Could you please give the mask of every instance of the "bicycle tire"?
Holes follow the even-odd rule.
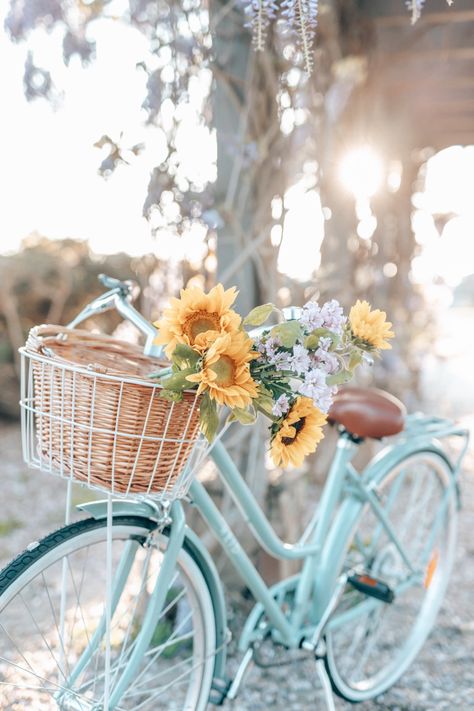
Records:
[[[444,598],[454,557],[457,526],[457,504],[455,487],[451,487],[440,529],[433,544],[422,586],[414,586],[390,604],[378,603],[377,612],[360,618],[357,629],[351,622],[346,629],[331,631],[330,625],[326,634],[326,667],[335,693],[346,701],[357,703],[376,697],[395,684],[418,654],[432,628]],[[422,471],[430,472],[442,498],[452,481],[452,469],[443,455],[429,450],[421,450],[405,457],[383,474],[377,487],[378,496],[389,495],[398,482],[399,491],[393,495],[391,522],[397,524],[393,519],[400,512],[404,516],[404,500],[400,498],[405,482],[421,491],[419,482]],[[390,584],[390,565],[394,572],[402,559],[383,534],[370,566],[365,566],[366,571]],[[360,548],[361,536],[366,536],[369,527],[366,508],[357,525],[349,542],[345,568],[351,568]],[[337,613],[352,606],[363,603],[368,599],[348,586]],[[411,540],[406,510],[404,531],[400,526],[396,529],[404,541],[416,552],[415,537]],[[367,666],[367,672],[357,671],[361,666],[361,659]],[[430,581],[426,584],[429,566],[432,566]],[[421,529],[421,519],[417,518],[415,529]],[[376,636],[382,634],[378,648]],[[416,514],[416,508],[411,506],[411,515]],[[411,592],[416,589],[419,601]],[[429,507],[426,498],[425,515]],[[357,648],[356,639],[362,644]],[[366,654],[370,644],[373,648]],[[384,555],[388,564],[384,564]],[[436,559],[434,569],[432,563]]]
[[[0,572],[0,639],[0,707],[5,711],[18,707],[18,703],[37,709],[92,709],[99,706],[104,693],[103,646],[102,640],[75,684],[69,689],[66,681],[73,671],[103,617],[103,605],[105,570],[99,555],[106,544],[107,521],[89,518],[63,527],[30,546]],[[116,707],[117,711],[137,710],[154,711],[166,692],[166,709],[203,711],[207,705],[215,664],[216,626],[211,596],[205,578],[191,552],[183,545],[161,615],[141,666]],[[134,552],[131,556],[133,562],[112,620],[111,680],[117,681],[140,629],[140,621],[166,546],[166,533],[155,533],[156,546],[146,548],[142,545],[156,528],[156,522],[142,517],[120,516],[113,519],[112,536],[115,561],[119,560],[128,544]],[[59,597],[67,599],[62,611]],[[24,618],[17,614],[22,608]],[[177,673],[175,681],[168,678]],[[67,589],[66,596],[59,594]]]

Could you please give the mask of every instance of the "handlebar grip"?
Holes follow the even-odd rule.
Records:
[[[102,285],[109,289],[115,289],[119,290],[122,295],[127,296],[135,292],[138,287],[138,284],[132,280],[122,281],[116,278],[107,275],[102,273],[97,276]]]

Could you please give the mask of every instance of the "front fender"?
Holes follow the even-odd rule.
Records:
[[[226,654],[226,647],[229,640],[225,600],[222,585],[215,565],[209,553],[197,535],[186,525],[185,530],[184,547],[198,565],[206,581],[211,597],[215,616],[216,628],[216,655],[214,677],[224,678],[225,674]],[[160,519],[159,509],[150,502],[142,501],[113,500],[112,504],[113,508],[113,516],[135,516],[156,521]],[[80,504],[77,508],[87,513],[97,520],[107,518],[107,499]]]
[[[151,503],[118,499],[112,501],[113,512],[113,516],[136,516],[150,519],[156,521],[160,519],[161,515],[158,509]],[[108,500],[98,500],[77,505],[77,509],[85,512],[97,520],[105,519],[107,515]]]

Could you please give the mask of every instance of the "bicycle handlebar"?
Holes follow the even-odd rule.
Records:
[[[123,281],[107,275],[103,273],[98,275],[98,279],[106,288],[114,290],[118,289],[124,296],[128,296],[132,294],[132,289],[139,287],[136,283],[131,280]]]
[[[146,338],[144,354],[154,357],[161,357],[163,349],[153,343],[157,333],[156,328],[138,312],[131,303],[132,299],[138,295],[137,290],[138,286],[132,281],[121,281],[101,273],[98,278],[104,286],[112,287],[108,291],[98,297],[85,306],[79,314],[68,324],[68,328],[75,328],[82,322],[94,315],[100,314],[109,310],[114,309],[126,320],[132,323]]]

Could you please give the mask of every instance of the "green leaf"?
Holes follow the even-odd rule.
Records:
[[[202,398],[200,404],[200,428],[202,432],[207,439],[209,443],[213,440],[218,427],[219,421],[217,410],[216,402],[210,398],[206,392]]]
[[[177,365],[179,369],[190,368],[194,367],[198,362],[201,358],[201,355],[189,346],[185,344],[178,344],[175,348],[172,356],[172,360],[175,365]]]
[[[351,353],[348,366],[348,369],[352,371],[362,362],[362,353],[358,350],[353,350]]]
[[[164,389],[179,392],[189,388],[195,387],[195,385],[187,380],[186,379],[187,376],[195,373],[195,368],[186,368],[177,372],[176,372],[170,376],[162,379],[161,383]]]
[[[311,350],[315,350],[318,348],[319,344],[320,337],[314,334],[310,334],[310,335],[306,337],[304,341],[304,345],[307,349]]]
[[[155,372],[149,373],[148,376],[150,378],[161,378],[171,374],[172,370],[172,368],[168,366],[166,367],[161,369]]]
[[[267,303],[254,308],[253,308],[245,318],[244,317],[243,323],[244,325],[257,326],[263,325],[267,320],[273,311],[276,307],[271,303]]]
[[[169,401],[172,402],[178,402],[182,401],[183,397],[183,393],[170,390],[164,389],[159,392],[159,397]]]
[[[261,395],[254,400],[255,406],[264,414],[272,418],[273,418],[273,414],[272,410],[273,404],[273,397],[265,395]]]
[[[283,347],[290,348],[294,346],[296,342],[302,335],[302,328],[300,324],[297,320],[290,320],[273,327],[270,332],[271,336],[275,338],[278,338]]]
[[[251,406],[248,408],[233,408],[230,415],[228,419],[230,421],[236,420],[244,425],[248,425],[253,424],[256,420],[256,413],[254,408]]]
[[[327,377],[326,381],[327,385],[331,386],[334,385],[339,385],[348,382],[352,379],[353,375],[352,371],[344,369],[339,372],[334,374]]]
[[[339,342],[339,338],[337,334],[330,330],[326,328],[321,327],[313,330],[307,337],[304,342],[305,347],[311,350],[315,350],[319,347],[319,343],[321,338],[330,338],[332,343],[331,344],[332,348],[336,346]]]
[[[270,397],[268,398],[272,398],[272,391],[261,382],[260,382],[258,387],[258,391],[259,395],[264,395]]]

